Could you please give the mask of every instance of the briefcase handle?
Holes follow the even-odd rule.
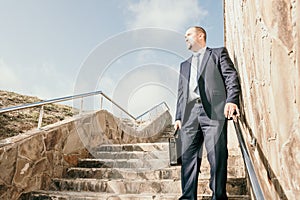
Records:
[[[174,138],[177,138],[180,134],[180,129],[176,129],[174,135],[173,134]]]

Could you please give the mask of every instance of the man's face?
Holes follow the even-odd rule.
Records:
[[[187,47],[190,50],[192,50],[195,45],[196,45],[197,39],[197,33],[195,29],[193,28],[191,28],[187,30],[185,35],[185,39]]]

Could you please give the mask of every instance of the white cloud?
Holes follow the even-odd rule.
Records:
[[[143,0],[139,1],[134,1],[130,2],[128,6],[128,10],[130,15],[127,24],[128,28],[155,27],[165,28],[174,30],[181,31],[189,26],[196,25],[202,20],[205,15],[207,15],[207,11],[202,8],[199,4],[197,0],[163,0],[165,1],[157,0]]]
[[[156,27],[164,29],[169,29],[180,32],[184,32],[189,26],[198,25],[208,13],[208,12],[201,7],[198,0],[163,0],[141,0],[139,1],[130,1],[127,8],[128,13],[126,17],[128,30],[129,29],[152,27]],[[178,76],[176,67],[171,70],[163,70],[161,65],[157,70],[151,72],[151,70],[139,70],[139,74],[134,74],[133,78],[126,76],[126,84],[131,85],[136,85],[136,88],[123,88],[119,90],[124,92],[125,94],[118,96],[116,98],[124,101],[129,100],[123,104],[128,106],[128,110],[135,114],[139,114],[158,103],[165,100],[171,109],[170,112],[173,116],[176,101]],[[135,59],[141,64],[149,63],[149,60],[155,60],[154,58],[160,58],[164,53],[159,51],[148,53],[150,52],[140,52]],[[167,57],[170,58],[167,64],[171,62],[178,61],[178,66],[180,62],[179,58]],[[161,43],[167,41],[167,39],[155,38],[156,42],[159,39]],[[177,42],[176,48],[186,48]],[[171,49],[170,47],[171,43],[166,43],[166,50]],[[160,62],[160,59],[156,59],[156,64],[165,64]],[[143,81],[139,82],[137,77],[142,77]],[[184,35],[182,35],[182,43],[184,43]],[[129,92],[131,96],[127,96]],[[137,86],[144,86],[140,88]]]
[[[128,99],[128,110],[136,116],[137,116],[153,107],[153,106],[165,101],[170,107],[171,108],[170,113],[173,114],[174,112],[173,108],[175,107],[176,93],[176,91],[172,88],[167,88],[167,86],[162,84],[150,83],[147,84],[143,86],[143,85],[136,90],[132,92],[131,93]]]
[[[121,77],[115,81],[116,84],[113,93],[112,97],[116,102],[135,116],[139,115],[155,105],[160,103],[165,100],[171,108],[171,114],[174,113],[173,109],[177,94],[177,88],[178,74],[177,70],[172,67],[168,65],[149,63],[149,64],[138,66],[132,70],[127,72]],[[116,113],[120,110],[116,109]]]

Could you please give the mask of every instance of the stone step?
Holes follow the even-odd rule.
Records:
[[[168,149],[169,147],[167,142],[163,142],[159,143],[145,143],[127,144],[104,144],[98,147],[94,147],[93,152],[101,151],[110,152],[130,151],[140,151],[144,152],[161,151],[168,151]]]
[[[92,159],[94,158],[86,159],[80,159],[78,163],[78,168],[120,168],[127,169],[135,171],[143,171],[152,169],[153,170],[169,168],[169,160],[168,156],[161,154],[163,155],[159,155],[163,158],[157,159],[151,158],[151,156],[145,156],[145,159],[137,159],[139,158],[133,159]],[[228,156],[228,176],[245,177],[245,168],[243,162],[239,156]],[[203,157],[201,165],[201,173],[205,174],[209,174],[210,170],[210,167],[206,157]],[[121,157],[136,157],[133,155],[129,155],[121,155]],[[135,155],[137,156],[144,157],[141,155]],[[81,169],[77,169],[78,172]],[[105,156],[109,157],[108,155]]]
[[[93,152],[130,152],[135,151],[146,152],[161,151],[168,152],[169,150],[169,143],[167,142],[160,142],[156,143],[145,143],[125,144],[103,144],[98,147],[93,148]],[[229,151],[229,155],[237,155],[241,156],[241,153],[239,147],[231,147],[227,150]],[[206,156],[206,152],[205,147],[203,151],[203,156]]]
[[[115,151],[97,151],[92,154],[96,157],[94,158],[105,159],[140,159],[147,158],[145,159],[152,158],[160,159],[163,158],[169,158],[169,149],[167,150],[163,150],[143,151],[129,151],[125,150]],[[229,157],[233,157],[237,159],[241,159],[241,155],[232,150],[230,151],[229,152]],[[204,151],[202,156],[203,158],[207,158],[206,152]],[[111,147],[106,146],[105,148],[116,148],[113,146],[109,146]]]
[[[126,168],[81,168],[77,167],[69,168],[66,173],[66,178],[83,178],[106,179],[116,179],[139,180],[158,180],[165,179],[180,180],[181,166],[172,166],[174,167],[169,167],[158,169],[151,169],[151,170],[144,168],[132,168],[134,169]],[[239,171],[234,167],[228,167],[228,172],[227,176],[230,178],[245,178],[244,171]],[[210,170],[201,168],[201,172],[199,175],[199,179],[206,178],[210,177]]]
[[[105,144],[93,149],[93,156],[95,156],[95,158],[104,159],[129,159],[150,158],[155,158],[159,159],[164,158],[169,158],[169,146],[168,142],[162,142],[160,143],[148,143],[126,144]],[[237,148],[230,148],[229,150],[228,148],[229,154],[229,158],[234,156],[235,160],[240,160],[240,164],[244,164],[243,163],[240,150]],[[204,148],[202,157],[204,161],[207,157],[205,148]]]
[[[178,200],[179,196],[181,195],[177,193],[175,194],[117,194],[103,193],[87,192],[83,192],[61,191],[63,192],[57,191],[35,191],[22,196],[20,200],[72,200]],[[249,200],[251,199],[249,195],[228,195],[228,199],[231,200]],[[208,200],[212,199],[210,195],[198,195],[198,196],[197,200]]]
[[[112,152],[102,151],[98,151],[93,154],[97,159],[168,159],[169,157],[169,152],[167,151],[153,151],[149,152],[137,151],[126,151]]]
[[[139,168],[141,169],[107,168],[76,168],[78,167],[68,169],[66,174],[66,178],[83,178],[106,179],[115,179],[138,180],[160,180],[165,179],[180,180],[180,174],[181,168],[178,166],[175,167],[167,168],[162,169],[150,170]]]
[[[59,191],[76,191],[101,192],[117,194],[140,194],[145,193],[158,194],[179,193],[181,190],[181,181],[179,180],[128,180],[121,179],[119,180],[101,179],[103,180],[95,179],[53,179],[51,185],[49,189]],[[243,178],[228,178],[227,183],[227,190],[229,194],[240,195],[246,195],[247,193],[246,180]],[[198,190],[199,194],[211,195],[211,191],[209,188],[209,179],[200,179],[198,182]]]
[[[80,159],[78,163],[78,167],[89,168],[125,168],[134,169],[138,168],[151,169],[158,169],[165,168],[169,166],[169,159]]]
[[[140,152],[136,151],[130,152],[124,152],[120,151],[122,152],[96,152],[96,159],[139,159],[143,160],[152,159],[169,159],[169,152],[167,151],[162,151],[144,152]],[[229,153],[228,160],[228,165],[231,166],[244,166],[243,161],[240,155],[230,154]],[[208,163],[206,154],[203,154],[202,165],[208,164]]]

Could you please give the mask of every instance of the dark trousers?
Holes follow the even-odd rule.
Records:
[[[227,140],[227,120],[212,120],[208,118],[201,103],[192,103],[186,106],[186,113],[190,113],[185,117],[185,121],[182,122],[181,136],[182,142],[182,166],[181,170],[182,192],[181,200],[197,200],[197,194],[198,178],[202,158],[202,154],[203,142],[207,151],[207,156],[210,166],[210,183],[209,185],[213,193],[212,200],[227,200],[226,190],[227,172],[227,161],[228,157]]]

